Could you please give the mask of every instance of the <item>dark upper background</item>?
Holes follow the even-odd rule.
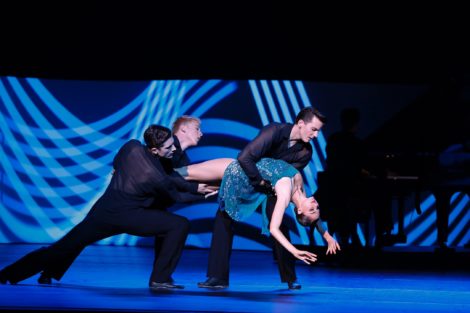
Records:
[[[183,78],[264,79],[297,79],[330,82],[392,83],[432,83],[448,77],[469,80],[469,50],[466,46],[468,31],[462,9],[446,10],[442,7],[381,7],[370,5],[362,7],[337,5],[326,9],[292,1],[275,4],[256,1],[242,4],[236,1],[221,1],[214,3],[195,1],[174,1],[169,4],[133,1],[125,4],[106,1],[26,2],[16,1],[14,5],[1,3],[0,8],[1,13],[0,75],[4,75],[74,79],[137,80]]]
[[[62,79],[101,80],[200,79],[289,79],[331,83],[356,83],[365,85],[384,84],[410,86],[414,85],[425,86],[426,92],[378,127],[367,138],[372,149],[391,151],[410,150],[414,153],[422,151],[440,151],[451,143],[467,140],[470,132],[470,49],[467,44],[469,31],[464,8],[454,7],[449,9],[441,4],[437,7],[379,6],[336,5],[327,9],[292,1],[288,3],[221,1],[215,3],[188,1],[157,2],[139,1],[126,2],[102,1],[30,2],[16,1],[12,4],[0,3],[0,75]],[[329,101],[328,106],[332,106],[329,115],[335,118],[340,113],[338,105]],[[375,104],[392,112],[396,105],[383,101]],[[366,117],[370,110],[365,108]]]

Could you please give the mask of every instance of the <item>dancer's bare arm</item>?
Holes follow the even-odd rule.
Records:
[[[210,160],[200,163],[189,165],[187,168],[188,174],[184,179],[197,181],[202,182],[209,182],[218,181],[222,180],[223,175],[225,170],[230,163],[235,159],[225,158],[216,159]]]
[[[276,183],[275,188],[277,196],[277,200],[274,209],[272,217],[270,223],[270,232],[279,243],[297,258],[308,264],[316,261],[316,255],[310,252],[306,251],[299,250],[293,246],[280,230],[280,226],[282,222],[285,211],[290,202],[292,190],[292,186],[291,179],[287,177],[282,178]]]

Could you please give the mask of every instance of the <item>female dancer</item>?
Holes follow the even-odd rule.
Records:
[[[308,264],[317,260],[317,256],[311,252],[299,250],[290,243],[280,230],[280,226],[286,209],[291,201],[296,206],[295,211],[298,222],[304,226],[313,225],[319,218],[320,214],[318,202],[312,197],[306,197],[301,174],[291,165],[282,160],[263,158],[256,164],[263,178],[272,182],[277,198],[273,214],[269,226],[269,231],[277,241],[283,245],[292,255]],[[220,158],[176,169],[186,180],[195,180],[201,182],[212,182],[222,180],[219,192],[219,204],[220,210],[225,211],[234,221],[240,221],[249,217],[259,205],[262,205],[263,225],[263,234],[267,234],[268,219],[266,213],[266,205],[267,195],[255,191],[250,183],[248,178],[236,160],[227,158]],[[320,224],[316,224],[317,229],[323,236],[328,244],[327,254],[335,254],[340,248],[338,244]]]

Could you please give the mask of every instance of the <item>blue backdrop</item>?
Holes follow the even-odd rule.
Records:
[[[351,92],[355,94],[368,113],[376,116],[363,132],[364,136],[423,91],[423,86],[375,86],[343,84],[325,84],[297,81],[164,80],[158,81],[110,82],[51,80],[28,78],[0,77],[1,168],[0,243],[21,242],[48,243],[57,240],[84,218],[91,206],[103,192],[110,178],[112,160],[121,145],[131,138],[142,139],[143,130],[150,124],[160,124],[170,127],[175,118],[184,114],[201,118],[204,136],[199,146],[187,150],[192,163],[220,157],[236,157],[238,153],[257,133],[262,126],[272,122],[293,122],[296,114],[301,108],[312,105],[326,113],[339,111],[343,103],[351,104]],[[218,205],[214,200],[187,205],[177,205],[170,210],[187,217],[193,222],[187,246],[209,247],[213,219]],[[428,194],[422,203],[423,215],[416,216],[412,207],[407,208],[405,220],[409,244],[432,245],[436,242],[434,197]],[[470,240],[468,196],[457,193],[452,200],[452,210],[449,221],[451,228],[449,244],[462,245]],[[256,214],[244,223],[240,223],[233,245],[237,249],[266,249],[269,245],[268,239],[260,234],[260,215]],[[317,172],[323,170],[325,159],[325,134],[321,133],[313,144],[314,156],[303,172],[309,194],[316,190]],[[306,229],[296,223],[290,207],[288,219],[293,243],[309,244]],[[131,245],[151,243],[148,239],[126,235],[121,235],[103,240],[99,244]],[[393,96],[397,100],[388,106],[374,107],[374,102],[389,99]],[[324,244],[319,235],[315,233],[315,243]]]

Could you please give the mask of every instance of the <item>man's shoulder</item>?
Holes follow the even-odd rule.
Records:
[[[270,123],[265,125],[264,127],[269,127],[282,128],[292,126],[294,125],[290,123],[273,122],[272,122]]]
[[[143,146],[144,147],[141,142],[135,139],[131,139],[124,144],[121,149],[122,150],[126,151],[131,152],[142,150]]]
[[[142,144],[139,140],[135,139],[129,139],[131,140],[127,141],[126,145],[135,145],[142,146]]]
[[[281,130],[292,128],[293,124],[287,123],[273,122],[263,126],[262,130],[265,131],[283,131]]]

